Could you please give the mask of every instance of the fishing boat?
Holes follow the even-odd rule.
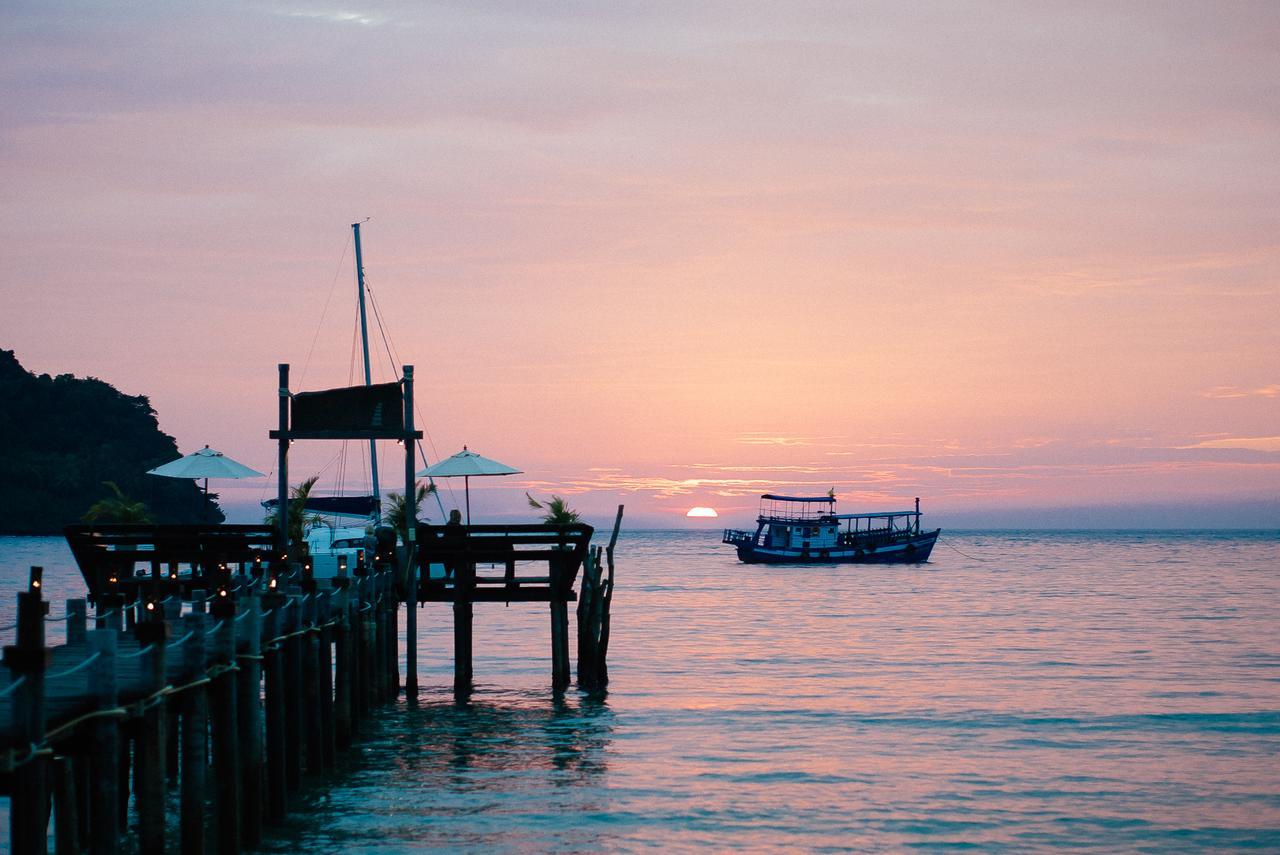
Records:
[[[940,532],[921,530],[920,500],[916,497],[914,510],[892,511],[854,514],[836,514],[836,496],[798,497],[765,494],[761,496],[757,526],[754,531],[726,529],[722,541],[737,548],[739,559],[745,563],[793,564],[882,563],[919,563],[927,561]]]

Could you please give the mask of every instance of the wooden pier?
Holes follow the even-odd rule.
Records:
[[[88,588],[87,598],[66,600],[64,613],[53,617],[42,591],[42,569],[34,566],[18,604],[15,644],[5,647],[0,677],[0,795],[10,796],[11,851],[45,854],[51,821],[58,855],[112,853],[126,846],[150,854],[176,845],[183,853],[236,853],[260,845],[265,824],[284,819],[292,796],[310,779],[334,768],[338,753],[356,741],[370,712],[404,694],[408,703],[417,703],[417,604],[446,601],[454,606],[455,695],[465,699],[472,683],[472,605],[477,602],[547,602],[550,610],[553,692],[570,685],[568,602],[578,601],[578,682],[588,692],[605,688],[614,548],[623,511],[620,505],[608,548],[592,547],[590,525],[410,526],[402,550],[377,551],[348,575],[317,581],[304,556],[289,556],[287,449],[297,439],[398,439],[405,445],[405,495],[414,495],[412,369],[406,365],[400,384],[295,394],[288,390],[288,366],[281,364],[279,430],[279,526],[71,526],[65,533]],[[45,623],[65,620],[65,644],[48,646]],[[403,643],[406,668],[402,679],[399,654]],[[398,615],[406,604],[402,642]],[[581,570],[581,597],[572,587]]]
[[[389,566],[321,584],[242,571],[229,574],[228,585],[209,592],[195,591],[190,603],[162,590],[126,602],[124,594],[98,594],[92,618],[84,598],[66,601],[66,644],[49,648],[44,640],[49,604],[41,597],[41,568],[32,568],[29,588],[20,594],[16,644],[5,648],[0,678],[0,789],[11,798],[11,851],[45,853],[51,801],[57,852],[115,853],[122,845],[132,796],[139,851],[164,851],[167,828],[177,827],[181,852],[237,852],[260,843],[264,822],[281,819],[304,778],[333,768],[338,751],[351,745],[368,713],[399,695],[394,569]],[[179,789],[179,817],[166,816],[166,788]]]

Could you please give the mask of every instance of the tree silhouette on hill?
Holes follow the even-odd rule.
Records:
[[[148,476],[146,471],[180,456],[174,438],[162,432],[147,396],[127,396],[102,380],[65,375],[36,375],[24,369],[12,351],[0,350],[0,467],[0,534],[60,534],[65,525],[78,523],[94,504],[116,496],[106,482],[128,497],[145,504],[156,523],[204,523],[203,494],[193,481]],[[222,522],[225,516],[214,503],[207,522]]]

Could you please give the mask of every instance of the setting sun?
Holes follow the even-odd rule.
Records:
[[[692,508],[687,512],[686,516],[691,518],[700,517],[713,518],[718,517],[718,513],[713,508],[700,506]]]

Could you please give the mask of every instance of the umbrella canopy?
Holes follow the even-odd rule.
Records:
[[[146,473],[163,477],[204,480],[204,513],[207,521],[209,506],[208,479],[213,478],[239,479],[262,476],[263,474],[232,459],[206,445],[203,449],[150,470]]]
[[[417,477],[464,477],[464,490],[466,497],[467,524],[470,525],[469,504],[469,478],[473,476],[497,476],[513,474],[521,474],[520,470],[470,451],[464,446],[463,450],[417,473]]]
[[[165,477],[195,479],[225,478],[238,479],[263,476],[262,473],[243,465],[206,445],[203,449],[150,470],[146,473]]]

